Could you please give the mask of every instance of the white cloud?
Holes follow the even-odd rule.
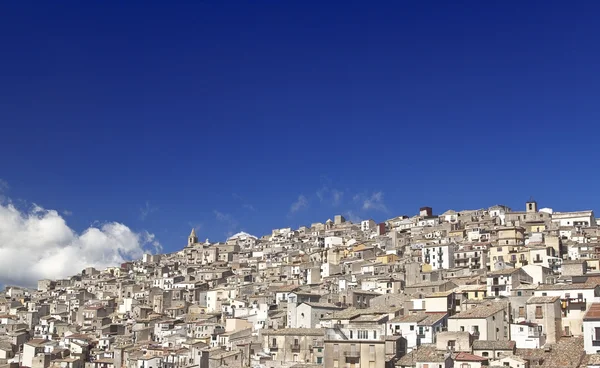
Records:
[[[232,193],[232,197],[237,200],[241,202],[242,202],[242,208],[252,211],[256,211],[256,210],[253,205],[249,203],[241,196],[236,193]]]
[[[152,213],[157,211],[159,209],[156,207],[151,206],[150,202],[148,201],[146,201],[144,207],[140,208],[140,219],[143,221]]]
[[[242,207],[251,211],[256,211],[253,205],[249,204],[243,204]]]
[[[68,210],[64,210],[63,209],[62,214],[66,216],[70,216],[74,213],[72,211]]]
[[[0,204],[0,284],[26,286],[32,287],[36,285],[37,280],[48,278],[55,279],[71,276],[90,266],[100,269],[118,265],[130,259],[138,259],[151,248],[156,252],[161,250],[160,245],[153,234],[146,232],[136,233],[123,224],[115,222],[104,223],[98,226],[92,226],[79,234],[68,226],[64,218],[56,210],[47,210],[35,204],[30,211],[20,211],[12,203]]]
[[[376,210],[384,212],[388,212],[387,206],[385,205],[383,192],[379,191],[372,194],[370,197],[364,198],[362,208],[365,210]]]
[[[290,212],[293,213],[300,211],[298,210],[304,209],[308,207],[308,202],[307,198],[303,195],[299,195],[298,199],[294,202],[292,204],[290,208]]]
[[[317,197],[318,197],[320,202],[326,202],[324,201],[330,202],[334,206],[338,206],[341,202],[344,192],[337,189],[328,187],[329,186],[322,186],[316,193]]]
[[[344,217],[351,222],[356,224],[361,222],[361,219],[359,215],[352,211],[347,211],[344,213]]]
[[[7,181],[0,178],[0,192],[2,192],[7,191],[10,187]]]
[[[332,192],[332,201],[334,206],[336,206],[340,204],[343,196],[343,192],[335,189],[333,189]]]
[[[221,211],[214,210],[214,213],[217,220],[226,224],[227,226],[226,237],[229,237],[234,234],[239,227],[239,223],[232,215],[220,212]]]

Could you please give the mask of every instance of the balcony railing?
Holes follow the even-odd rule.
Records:
[[[344,351],[344,356],[348,358],[359,358],[360,356],[360,352],[358,351],[346,351],[345,353]]]
[[[592,340],[592,346],[600,346],[600,340]]]
[[[565,301],[571,303],[586,303],[586,298],[580,297],[565,297],[561,298],[561,301]]]
[[[290,348],[292,351],[296,351],[300,350],[300,344],[292,343],[291,345],[290,343]]]
[[[276,344],[269,344],[269,349],[278,349],[278,345]]]

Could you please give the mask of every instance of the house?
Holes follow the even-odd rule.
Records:
[[[511,355],[515,353],[516,349],[516,344],[514,341],[500,340],[477,340],[473,342],[472,348],[473,354],[484,357],[495,358],[499,357],[502,355]]]
[[[454,358],[454,365],[458,368],[480,368],[483,366],[488,366],[489,359],[487,358],[476,355],[466,352],[459,352]]]
[[[548,284],[540,285],[533,295],[538,296],[558,296],[561,301],[562,321],[563,335],[568,336],[581,336],[582,332],[582,321],[588,307],[594,302],[594,298],[600,297],[600,286],[595,283],[573,283],[571,284]]]
[[[537,349],[543,347],[546,342],[546,336],[543,332],[542,326],[529,322],[522,322],[518,323],[510,323],[510,332],[511,340],[515,341],[516,345],[516,348]]]
[[[491,366],[499,366],[513,368],[529,368],[529,363],[524,359],[518,356],[510,354],[511,355],[502,355],[497,359],[490,362]]]
[[[487,290],[487,295],[494,296],[503,296],[507,297],[511,296],[512,290],[518,287],[522,284],[530,284],[533,282],[533,278],[520,268],[505,268],[507,269],[496,270],[488,273],[486,278]]]
[[[264,340],[263,345],[265,352],[271,356],[273,361],[278,361],[283,363],[296,362],[310,362],[313,347],[318,340],[323,340],[324,336],[324,330],[311,328],[287,328],[276,330],[264,330],[262,335]]]
[[[334,324],[327,328],[324,344],[324,367],[333,368],[349,365],[364,368],[383,368],[392,363],[399,354],[400,336],[386,336],[386,332],[389,315],[385,313],[376,313],[364,311],[365,313],[341,313],[334,317],[337,319]]]
[[[508,313],[506,302],[497,301],[486,301],[473,308],[462,311],[448,319],[448,331],[461,332],[470,332],[474,339],[489,340],[509,340],[509,334],[507,321]]]
[[[600,353],[600,303],[593,303],[588,310],[585,315],[583,319],[583,328],[584,348],[587,354],[593,354]]]
[[[296,313],[295,324],[290,327],[295,328],[315,328],[320,327],[321,318],[336,311],[343,310],[343,307],[337,306],[333,304],[313,302],[302,302],[296,308]]]
[[[406,341],[406,351],[409,352],[416,347],[422,344],[432,344],[435,340],[436,333],[440,332],[446,327],[447,321],[447,313],[420,313],[411,315],[399,316],[389,321],[390,332],[395,335],[401,335]]]
[[[558,296],[533,296],[528,299],[526,303],[526,316],[524,321],[536,324],[541,334],[543,334],[547,344],[552,344],[557,343],[562,334],[562,319],[561,302]],[[522,307],[519,307],[518,317],[522,317]]]
[[[422,259],[425,264],[424,266],[424,270],[430,270],[447,269],[455,267],[454,260],[455,262],[454,253],[456,244],[435,244],[433,245],[428,245],[424,246],[421,250]]]

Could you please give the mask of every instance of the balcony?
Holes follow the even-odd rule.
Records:
[[[566,297],[566,296],[561,298],[561,301],[566,302],[572,304],[586,303],[586,298],[580,297]]]
[[[346,358],[360,358],[360,352],[358,351],[346,351],[343,353]]]
[[[543,260],[541,259],[534,259],[533,262],[535,264],[543,263]]]
[[[272,350],[276,350],[278,349],[278,345],[276,344],[269,344],[269,349]]]
[[[419,333],[418,335],[417,333],[417,338],[422,339],[426,338],[425,337],[425,333]]]
[[[600,346],[600,340],[592,340],[592,346]]]
[[[293,344],[290,344],[290,349],[293,351],[298,351],[302,348],[300,348],[300,344],[295,343],[291,343]]]

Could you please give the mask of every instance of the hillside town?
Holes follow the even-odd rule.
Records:
[[[379,223],[371,219],[353,223],[340,216],[296,229],[281,228],[259,237],[241,231],[222,242],[200,241],[194,229],[179,251],[167,254],[145,254],[143,258],[102,270],[90,267],[66,279],[39,280],[36,290],[8,285],[0,295],[0,368],[209,368],[232,367],[275,368],[467,368],[600,367],[600,222],[591,210],[558,212],[529,200],[519,210],[500,205],[474,210],[449,210],[436,215],[431,207],[422,207],[414,216],[398,216]]]

